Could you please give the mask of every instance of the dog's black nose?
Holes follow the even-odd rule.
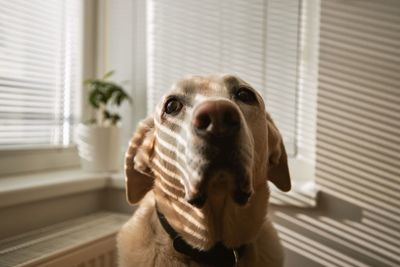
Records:
[[[197,134],[201,136],[208,137],[224,137],[231,136],[235,134],[239,131],[240,127],[240,116],[238,108],[228,101],[224,100],[217,100],[211,101],[212,100],[201,103],[194,112],[192,123],[194,129]]]

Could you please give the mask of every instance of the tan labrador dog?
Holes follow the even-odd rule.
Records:
[[[239,78],[231,75],[191,76],[177,82],[156,108],[155,116],[141,121],[131,141],[126,156],[126,183],[128,201],[133,204],[141,203],[134,215],[123,227],[118,236],[119,261],[121,266],[222,266],[283,266],[283,251],[277,234],[267,216],[267,207],[269,195],[268,179],[283,191],[288,191],[291,187],[286,154],[279,131],[266,111],[262,97],[250,85]]]

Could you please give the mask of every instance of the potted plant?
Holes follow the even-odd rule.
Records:
[[[120,152],[121,134],[121,128],[119,124],[121,117],[116,110],[123,102],[131,102],[131,99],[121,86],[108,80],[114,73],[112,70],[99,79],[90,79],[84,82],[85,86],[88,90],[88,103],[93,109],[92,117],[88,122],[79,124],[77,128],[77,142],[82,168],[88,171],[118,171],[122,157]]]

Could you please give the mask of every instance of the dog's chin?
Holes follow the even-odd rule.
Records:
[[[201,172],[203,174],[202,177],[196,186],[197,190],[193,195],[189,197],[188,202],[195,207],[200,208],[204,206],[207,200],[211,197],[222,197],[226,196],[231,197],[234,202],[240,206],[244,206],[249,202],[252,192],[250,181],[252,180],[245,168],[239,164],[209,164],[203,168]]]
[[[194,206],[200,208],[204,206],[208,198],[215,196],[230,196],[237,205],[247,205],[253,192],[252,185],[252,158],[252,153],[249,152],[250,148],[242,145],[247,143],[245,139],[239,139],[237,136],[228,138],[207,140],[195,138],[192,143],[192,149],[199,157],[195,160],[191,161],[191,168],[197,175],[192,182],[193,191],[186,195],[186,200]]]

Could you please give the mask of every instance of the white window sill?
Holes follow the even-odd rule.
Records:
[[[282,192],[278,189],[272,184],[270,184],[270,189],[271,193],[270,200],[270,204],[280,206],[298,207],[305,208],[312,208],[316,207],[317,203],[317,195],[318,191],[314,181],[301,180],[296,182],[292,182],[292,189],[288,192]]]
[[[100,173],[94,173],[86,172],[80,169],[69,169],[65,170],[20,175],[3,177],[0,178],[0,208],[13,205],[55,197],[71,194],[100,189],[107,187],[124,188],[124,180],[122,174]]]

